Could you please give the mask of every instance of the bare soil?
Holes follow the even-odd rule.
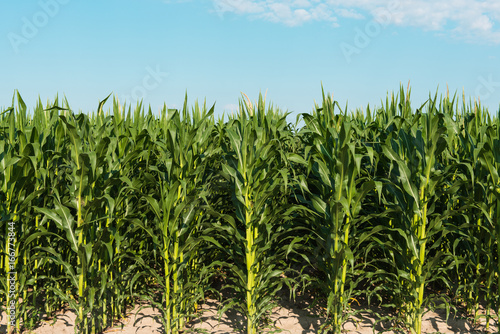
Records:
[[[300,334],[317,333],[325,318],[320,315],[325,313],[318,307],[312,307],[308,300],[298,298],[295,302],[285,301],[281,302],[279,306],[275,308],[268,322],[268,327],[265,331],[271,333],[279,333]],[[230,310],[224,314],[219,321],[217,310],[220,305],[216,300],[208,299],[201,307],[200,316],[191,322],[186,332],[223,334],[230,333],[245,333],[246,322],[243,316],[234,310]],[[493,333],[498,331],[492,321],[489,331],[484,330],[484,323],[473,326],[470,319],[450,315],[447,322],[444,310],[439,312],[428,312],[423,318],[423,333]],[[129,316],[118,323],[112,328],[108,329],[103,333],[144,334],[165,333],[160,319],[161,315],[156,309],[149,307],[145,308],[138,312],[139,306],[130,312]],[[31,331],[23,331],[23,333],[42,334],[74,334],[75,314],[70,311],[61,312],[53,319],[45,319],[39,327]],[[406,333],[402,331],[392,331],[388,330],[390,324],[376,323],[374,315],[362,312],[355,318],[344,326],[345,333],[367,334],[378,333]],[[4,312],[0,322],[0,333],[6,333],[6,316]]]

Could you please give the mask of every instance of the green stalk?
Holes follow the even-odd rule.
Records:
[[[83,310],[85,281],[84,268],[82,260],[78,255],[78,264],[81,268],[81,272],[79,276],[79,287],[78,291],[79,297],[78,304],[79,302],[79,320],[80,324],[86,326],[87,321],[87,317],[85,317],[85,324],[83,324]],[[84,243],[83,236],[83,232],[80,228],[83,222],[82,211],[82,198],[83,178],[82,174],[80,178],[80,183],[78,191],[77,202],[77,225],[79,230],[78,239],[78,250],[80,247]],[[77,155],[77,170],[81,169],[80,168],[79,162]],[[75,151],[78,152],[78,150]]]
[[[245,214],[246,224],[246,238],[247,244],[246,251],[247,281],[247,309],[248,313],[247,324],[247,334],[256,334],[257,330],[256,324],[255,322],[256,308],[252,301],[252,297],[254,293],[254,288],[256,275],[255,258],[254,241],[258,236],[258,232],[256,228],[253,228],[251,223],[252,219],[251,199],[247,190],[245,193],[245,204],[246,210]],[[247,188],[248,186],[247,182],[245,178],[245,184]]]
[[[347,261],[345,258],[343,261],[342,274],[342,278],[341,283],[342,281],[340,296],[341,305],[343,303],[343,299],[347,272]],[[346,220],[346,228],[345,230],[344,241],[347,246],[349,239],[350,223],[350,219],[349,215],[347,215]]]
[[[103,300],[102,310],[103,314],[103,325],[106,326],[108,321],[107,318],[107,295]],[[108,206],[105,207],[105,212],[104,212],[106,219],[106,229],[110,228],[109,227],[110,222],[108,210]],[[105,262],[104,269],[107,273],[109,270],[109,260]],[[111,283],[113,279],[112,275],[112,271],[110,271],[110,279]],[[100,273],[101,262],[101,258],[99,258],[99,271]],[[113,319],[113,315],[112,314],[111,319]]]
[[[416,306],[415,306],[417,314],[416,323],[415,327],[416,333],[421,333],[422,323],[422,311],[421,309],[423,301],[423,296],[425,283],[422,277],[422,270],[425,259],[426,241],[425,242],[426,228],[427,204],[423,204],[422,219],[421,224],[418,229],[418,239],[423,240],[419,250],[419,261],[417,265],[417,276],[421,281],[420,285],[417,288],[418,298]]]
[[[172,268],[173,278],[173,293],[174,297],[177,298],[177,294],[179,291],[177,264],[179,256],[179,236],[177,231],[174,243],[173,262]],[[177,300],[175,298],[172,312],[172,319],[174,322],[174,328],[173,333],[177,333],[179,326],[178,327],[179,322],[177,308],[178,310]]]
[[[180,309],[184,311],[183,303],[184,304],[183,298],[182,287],[179,287],[179,280],[177,267],[178,267],[177,263],[182,263],[183,259],[182,251],[179,255],[179,244],[180,232],[181,231],[177,230],[175,239],[174,244],[174,259],[173,270],[173,279],[174,281],[173,292],[176,299],[181,301]],[[184,320],[182,316],[180,319],[178,319],[179,315],[177,310],[180,306],[176,304],[173,310],[173,318],[176,324],[176,330],[182,329],[184,325]],[[178,189],[177,198],[177,202],[185,200],[181,194],[182,187],[179,185]],[[182,179],[182,173],[181,171],[179,178]],[[182,169],[183,166],[181,161],[180,167]]]
[[[168,230],[169,219],[168,218],[168,214],[165,214],[163,223],[164,229],[163,233],[164,233],[163,239],[164,241],[164,252],[165,284],[166,290],[165,297],[165,301],[166,323],[166,333],[171,333],[172,326],[171,325],[171,319],[170,296],[170,285],[169,262],[169,246],[167,242]]]
[[[33,306],[35,310],[37,309],[36,296],[37,298],[37,293],[38,269],[38,259],[35,259],[34,264],[34,270],[35,274],[33,288]],[[36,215],[35,219],[35,223],[36,229],[38,232],[39,226],[39,215]],[[37,240],[36,246],[40,245],[39,244]]]

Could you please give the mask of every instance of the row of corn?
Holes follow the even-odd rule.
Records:
[[[416,109],[410,105],[410,91],[401,88],[396,96],[392,93],[379,108],[349,113],[327,94],[311,113],[299,115],[297,124],[286,122],[289,115],[266,103],[262,96],[253,104],[246,96],[240,101],[239,112],[219,119],[205,104],[188,107],[187,98],[181,110],[163,108],[158,115],[142,106],[121,106],[118,101],[103,100],[93,114],[74,113],[66,100],[56,100],[44,107],[40,101],[30,114],[19,93],[14,96],[11,107],[0,111],[0,308],[8,334],[37,327],[43,317],[51,317],[64,308],[76,312],[76,333],[101,333],[137,304],[161,310],[164,333],[188,331],[206,297],[221,297],[221,312],[234,308],[245,316],[247,334],[255,334],[263,330],[281,291],[290,292],[292,297],[305,290],[315,295],[326,316],[320,330],[325,333],[340,333],[345,323],[362,308],[350,306],[360,299],[377,320],[392,324],[391,329],[421,334],[424,310],[442,308],[464,314],[474,323],[497,324],[500,305],[500,120],[476,102],[467,102],[465,98],[432,96]]]

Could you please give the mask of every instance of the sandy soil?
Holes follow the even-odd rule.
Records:
[[[294,303],[284,302],[274,310],[267,332],[297,334],[317,333],[324,320],[319,314],[318,310],[311,310],[305,301],[297,301]],[[202,307],[203,312],[200,317],[191,323],[188,332],[196,332],[220,334],[233,333],[243,333],[246,322],[242,316],[234,311],[229,311],[218,321],[217,311],[218,301],[208,299]],[[137,313],[138,307],[130,313],[128,318],[124,319],[114,327],[107,330],[103,333],[145,334],[164,333],[160,318],[160,313],[152,308],[146,308]],[[451,316],[447,323],[444,313],[429,312],[424,316],[423,333],[487,333],[482,326],[474,328],[469,321]],[[43,321],[40,327],[30,332],[26,331],[22,333],[45,334],[73,334],[75,315],[70,311],[58,314],[55,319]],[[384,332],[389,334],[393,331],[384,331],[383,325],[379,324],[375,325],[374,317],[362,312],[356,320],[345,325],[345,333],[367,334]],[[0,323],[0,333],[6,333],[6,317],[3,313]],[[496,328],[492,326],[489,332],[497,332]]]

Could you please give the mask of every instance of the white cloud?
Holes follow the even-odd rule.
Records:
[[[334,12],[340,16],[345,18],[362,19],[364,18],[364,15],[353,9],[339,8],[335,9]]]
[[[334,22],[337,20],[332,11],[329,7],[321,1],[315,0],[304,0],[272,1],[232,0],[214,0],[215,11],[221,16],[226,12],[230,12],[238,14],[246,14],[253,18],[258,18],[273,22],[282,23],[288,26],[298,26],[310,21],[325,21]]]
[[[233,12],[239,14],[252,14],[264,12],[266,9],[265,1],[240,0],[216,0],[214,2],[215,8],[218,13]]]
[[[302,7],[306,7],[306,8],[311,6],[311,3],[307,0],[297,0],[293,1],[293,3],[294,6]]]
[[[217,13],[231,12],[242,15],[248,15],[254,19],[263,19],[268,21],[281,23],[290,26],[296,26],[315,21],[330,22],[337,26],[339,18],[348,19],[355,19],[372,18],[380,22],[400,26],[413,26],[429,31],[434,31],[465,39],[488,42],[500,43],[500,0],[444,0],[438,1],[428,0],[282,0],[213,0]]]
[[[273,22],[281,22],[289,26],[296,26],[312,20],[317,20],[317,16],[313,13],[303,8],[295,9],[289,4],[279,3],[273,3],[269,5],[269,11],[261,16]]]

